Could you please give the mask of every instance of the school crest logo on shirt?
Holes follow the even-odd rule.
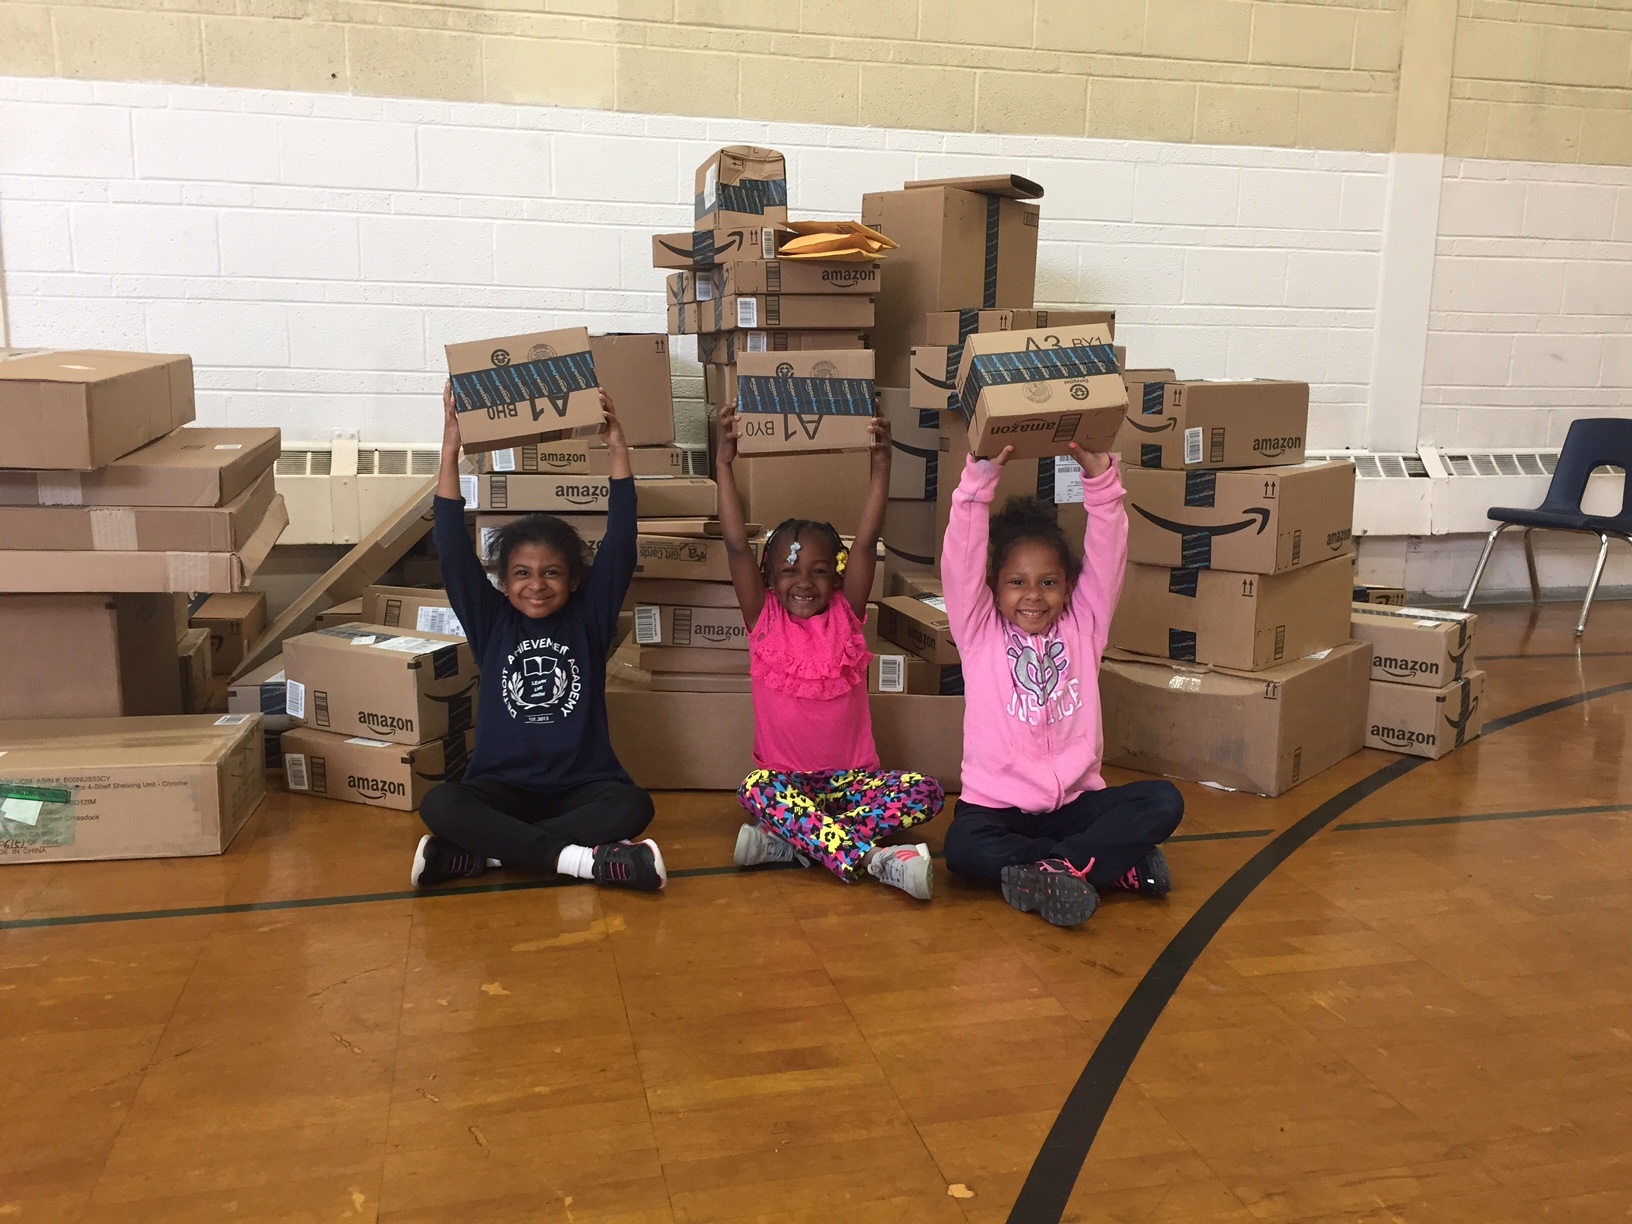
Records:
[[[520,641],[506,659],[501,678],[502,693],[505,706],[512,718],[531,724],[554,724],[565,720],[579,704],[582,694],[582,682],[579,668],[566,645],[546,637]]]

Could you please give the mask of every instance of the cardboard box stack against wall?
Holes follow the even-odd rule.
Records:
[[[264,792],[261,731],[254,715],[189,718],[210,706],[213,676],[231,669],[229,626],[240,650],[264,623],[264,600],[245,589],[288,521],[271,472],[281,446],[277,429],[194,429],[192,361],[183,355],[90,351],[0,350],[0,721],[0,738],[0,857],[22,861],[222,852]],[[138,799],[134,781],[169,786],[191,780],[162,820]],[[207,625],[188,622],[193,607],[221,600]],[[60,771],[48,785],[30,773],[36,768]],[[54,737],[74,745],[57,752]]]

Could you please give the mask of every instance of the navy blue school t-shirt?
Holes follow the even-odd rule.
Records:
[[[462,500],[435,497],[433,532],[449,602],[463,626],[481,674],[475,748],[466,773],[467,779],[490,778],[534,791],[556,791],[595,781],[631,781],[613,751],[609,736],[605,698],[606,660],[636,562],[636,497],[633,477],[611,481],[606,533],[587,577],[559,611],[545,618],[528,618],[491,584],[466,531]]]

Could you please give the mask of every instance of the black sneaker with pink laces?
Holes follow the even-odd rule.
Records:
[[[1114,882],[1113,888],[1155,898],[1164,897],[1171,892],[1171,878],[1165,858],[1159,848],[1155,848]]]
[[[619,886],[642,891],[660,891],[666,884],[666,872],[661,854],[655,841],[648,839],[636,843],[618,842],[593,847],[593,879],[597,884]]]
[[[1095,911],[1098,904],[1098,893],[1086,878],[1094,862],[1080,870],[1062,858],[1050,858],[1028,864],[1005,866],[1001,873],[1002,895],[1010,905],[1023,912],[1037,913],[1054,926],[1069,927],[1083,924]]]
[[[430,887],[456,879],[480,877],[486,871],[486,859],[461,849],[444,839],[427,834],[419,841],[411,871],[410,880],[413,887]]]

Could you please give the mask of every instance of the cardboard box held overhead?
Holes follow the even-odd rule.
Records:
[[[0,505],[21,506],[145,507],[149,506],[219,507],[231,502],[273,465],[281,448],[279,429],[189,427],[176,430],[94,471],[0,471]]]
[[[591,336],[589,343],[594,362],[594,379],[612,400],[627,443],[632,447],[667,445],[675,441],[669,342],[666,333],[628,333]]]
[[[787,222],[787,176],[784,156],[775,150],[745,145],[727,146],[713,154],[698,167],[695,182],[694,230],[736,226],[778,226]]]
[[[477,687],[476,667],[464,638],[438,634],[401,635],[383,627],[355,624],[292,637],[283,644],[288,714],[298,722],[323,730],[413,744],[438,739],[472,727]]]
[[[1110,630],[1110,646],[1140,654],[1186,662],[1208,663],[1249,672],[1299,658],[1349,641],[1351,564],[1346,556],[1273,576],[1129,564]]]
[[[426,792],[439,783],[463,779],[474,741],[473,732],[463,730],[423,744],[407,745],[365,736],[350,737],[301,727],[284,731],[281,742],[286,786],[289,790],[392,810],[410,811],[418,808]]]
[[[194,856],[222,854],[265,795],[264,758],[260,720],[252,714],[0,722],[0,863]]]
[[[29,594],[0,596],[0,719],[37,718],[96,718],[181,714],[182,708],[177,662],[177,636],[169,596],[150,594]]]
[[[1142,564],[1273,574],[1353,553],[1354,466],[1350,461],[1235,471],[1150,469],[1124,464],[1121,470],[1129,517],[1128,560]]]
[[[194,414],[192,363],[189,356],[107,351],[0,349],[0,467],[35,469],[92,469],[102,467],[193,420]]]
[[[1437,689],[1466,675],[1475,668],[1474,642],[1478,623],[1477,614],[1467,612],[1372,605],[1352,605],[1350,630],[1355,639],[1371,643],[1374,652],[1371,676],[1372,680]]]
[[[743,354],[737,363],[738,449],[742,456],[828,451],[867,450],[871,444],[870,423],[876,411],[873,353],[865,350],[819,350],[780,354]]]
[[[1253,674],[1215,668],[1197,668],[1113,653],[1102,661],[1099,684],[1106,764],[1270,796],[1278,795],[1360,750],[1366,738],[1367,646],[1350,643]]]
[[[1228,382],[1129,382],[1128,416],[1114,446],[1127,465],[1151,468],[1245,468],[1276,464],[1298,464],[1304,462],[1309,398],[1309,384],[1268,380]]]
[[[1016,459],[1067,454],[1072,441],[1088,452],[1103,452],[1111,449],[1129,402],[1107,329],[1100,325],[1086,325],[1065,330],[979,333],[966,339],[958,373],[959,408],[968,427],[971,451],[987,458],[1012,445]]]
[[[1436,760],[1481,735],[1484,719],[1480,709],[1485,682],[1485,672],[1475,669],[1439,688],[1372,680],[1369,686],[1366,746]]]
[[[489,450],[557,438],[590,436],[600,432],[604,419],[599,399],[599,384],[587,329],[567,329],[447,345],[446,353],[462,440],[467,451]]]
[[[841,535],[852,535],[857,531],[870,479],[870,458],[863,450],[821,454],[755,455],[734,464],[734,476],[746,519],[770,529],[791,517],[830,522]]]

